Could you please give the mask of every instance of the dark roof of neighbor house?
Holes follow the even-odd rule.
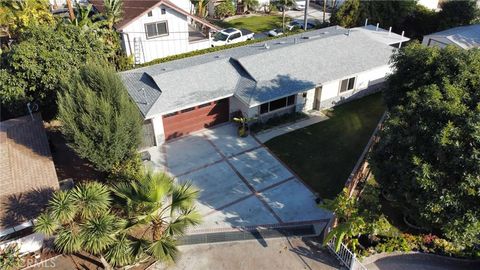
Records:
[[[123,0],[123,11],[122,20],[115,25],[116,30],[121,30],[134,21],[139,17],[145,14],[151,10],[161,5],[165,6],[172,9],[181,14],[191,18],[191,19],[200,23],[212,29],[218,30],[218,27],[203,19],[194,15],[193,15],[179,7],[170,1],[166,0]],[[99,12],[104,12],[104,0],[89,0],[93,5]]]
[[[36,218],[44,208],[52,192],[59,187],[57,176],[51,155],[48,141],[40,114],[35,114],[33,121],[30,115],[1,122],[0,123],[0,234],[6,230],[10,229],[26,221]]]
[[[473,24],[475,25],[470,25],[457,27],[438,32],[427,35],[427,37],[440,37],[445,38],[456,44],[462,48],[466,49],[475,48],[480,48],[480,24]]]
[[[389,44],[394,44],[394,38],[388,40],[372,38],[375,33],[368,34],[357,28],[348,30],[341,27],[333,26],[264,42],[252,44],[163,63],[123,72],[120,74],[130,95],[146,118],[179,110],[224,97],[234,95],[251,107],[278,98],[311,89],[320,84],[339,79],[353,74],[387,65],[394,50]],[[409,39],[392,33],[397,41]]]

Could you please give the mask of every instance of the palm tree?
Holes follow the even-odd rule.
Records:
[[[196,9],[197,14],[198,16],[203,18],[207,16],[207,8],[209,1],[210,0],[192,0],[191,2],[193,3]]]
[[[138,178],[129,182],[123,182],[115,185],[113,189],[118,204],[123,210],[132,229],[137,229],[142,232],[136,236],[135,245],[139,253],[143,252],[159,260],[168,260],[173,261],[178,251],[176,247],[176,241],[178,237],[184,235],[188,227],[199,224],[201,219],[200,215],[196,210],[194,205],[199,192],[189,183],[180,184],[176,183],[173,178],[163,173],[154,173],[150,171],[143,171]]]
[[[46,211],[38,218],[34,228],[36,232],[42,233],[48,236],[56,235],[54,242],[55,246],[60,252],[68,254],[83,251],[85,251],[98,256],[105,269],[111,269],[111,265],[125,265],[133,262],[136,258],[129,252],[118,254],[117,250],[128,250],[132,243],[126,238],[125,229],[127,225],[126,221],[120,218],[110,211],[110,207],[111,201],[109,188],[102,184],[94,182],[89,183],[82,184],[71,190],[65,191],[59,191],[53,194]]]
[[[123,1],[121,0],[104,0],[104,9],[103,14],[105,15],[108,28],[113,30],[113,25],[118,22],[122,19],[123,11]]]

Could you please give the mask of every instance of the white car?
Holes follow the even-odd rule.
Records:
[[[293,4],[293,8],[296,10],[300,10],[298,11],[304,10],[306,5],[306,1],[305,0],[303,1],[295,1]]]
[[[245,29],[228,28],[222,30],[218,32],[214,35],[211,44],[212,42],[212,47],[220,46],[230,44],[241,42],[248,40],[250,40],[254,38],[254,33]]]
[[[268,36],[275,37],[280,36],[284,34],[282,29],[273,29],[269,31],[268,32]]]

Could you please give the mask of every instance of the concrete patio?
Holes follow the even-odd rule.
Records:
[[[156,149],[156,153],[152,154],[152,163],[154,158],[165,166],[166,170],[177,178],[181,182],[190,181],[201,191],[199,197],[197,208],[203,216],[203,223],[189,232],[191,233],[202,233],[220,231],[227,231],[260,227],[274,227],[301,224],[326,224],[331,215],[328,211],[318,208],[315,203],[315,196],[304,184],[254,137],[238,138],[236,131],[236,126],[232,124],[226,124],[214,129],[208,129],[180,139],[169,142]],[[156,166],[158,170],[163,166]]]

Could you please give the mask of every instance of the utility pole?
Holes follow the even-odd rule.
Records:
[[[309,0],[305,0],[305,4],[304,17],[304,29],[306,32],[307,28],[308,18],[308,14]]]
[[[72,5],[71,0],[66,0],[67,6],[68,7],[70,20],[73,21],[75,19],[75,15],[73,10],[73,6]]]

